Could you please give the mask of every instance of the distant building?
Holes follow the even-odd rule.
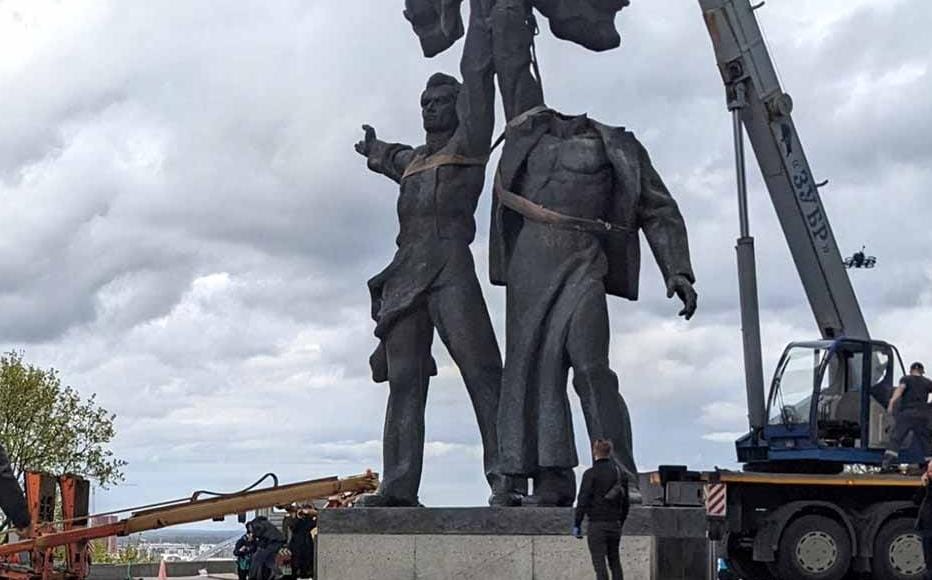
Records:
[[[92,526],[105,525],[113,524],[118,522],[118,517],[115,515],[110,515],[106,516],[97,516],[90,518],[89,524]],[[110,536],[102,540],[105,544],[107,554],[116,555],[119,551],[117,536]]]

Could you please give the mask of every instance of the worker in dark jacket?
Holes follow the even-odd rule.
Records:
[[[612,458],[612,442],[605,440],[595,440],[593,448],[594,465],[584,473],[578,497],[573,535],[578,538],[582,538],[582,524],[584,519],[588,517],[588,544],[596,574],[597,580],[608,580],[610,568],[612,580],[624,580],[620,559],[620,545],[623,525],[630,507],[627,476]]]
[[[915,361],[910,368],[910,374],[901,379],[888,404],[887,411],[891,414],[895,413],[895,426],[890,446],[884,457],[884,466],[887,467],[898,462],[899,453],[905,447],[918,447],[924,458],[929,454],[930,435],[928,398],[932,391],[932,381],[925,377],[924,364]],[[907,438],[911,433],[914,438],[912,445],[910,446]]]
[[[291,537],[288,545],[291,553],[292,575],[295,579],[311,578],[313,574],[314,558],[314,544],[311,533],[317,524],[316,511],[309,507],[303,507],[297,511],[296,516],[291,523]]]
[[[925,578],[928,580],[932,580],[932,486],[930,486],[930,479],[932,479],[932,462],[928,462],[926,467],[926,471],[922,476],[922,488],[917,495],[917,499],[920,503],[920,506],[916,523],[916,529],[920,534],[922,539],[924,555],[927,570]]]
[[[238,580],[247,580],[251,565],[253,555],[256,551],[257,547],[256,541],[250,529],[248,527],[246,533],[240,538],[237,541],[234,548],[234,555],[237,561],[237,566]]]
[[[0,443],[0,507],[5,515],[13,524],[21,537],[31,537],[31,521],[24,494],[14,473],[5,448]]]
[[[276,562],[276,558],[284,543],[284,535],[264,516],[257,516],[248,525],[256,539],[257,549],[253,556],[249,574],[249,580],[272,580],[278,577],[278,570]]]

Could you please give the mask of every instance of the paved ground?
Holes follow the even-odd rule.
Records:
[[[168,580],[238,580],[237,574],[209,574],[211,575],[186,577],[170,576]],[[157,578],[143,578],[140,580],[157,580]]]

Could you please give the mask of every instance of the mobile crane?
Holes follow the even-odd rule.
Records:
[[[26,474],[26,497],[35,536],[0,545],[0,580],[85,580],[89,573],[89,544],[91,540],[115,536],[123,536],[143,531],[213,519],[260,509],[325,498],[329,500],[328,506],[346,506],[358,494],[374,491],[378,485],[378,476],[371,472],[343,479],[335,477],[279,485],[276,477],[273,486],[226,494],[198,491],[190,497],[133,509],[130,516],[113,523],[89,526],[89,481],[77,476],[55,476],[35,472]],[[62,519],[54,523],[57,510]],[[23,553],[29,553],[28,559],[20,558]]]
[[[661,505],[689,505],[689,495],[681,490],[703,487],[710,539],[723,541],[731,566],[746,580],[842,580],[850,571],[869,572],[875,580],[920,579],[925,572],[920,539],[912,528],[917,506],[911,501],[919,484],[918,478],[878,473],[891,420],[882,401],[891,393],[897,373],[906,374],[895,346],[871,337],[819,194],[820,184],[812,172],[792,118],[793,101],[782,88],[754,11],[765,4],[752,5],[750,0],[699,0],[724,84],[733,122],[740,220],[737,256],[749,432],[736,442],[737,457],[744,470],[695,473],[682,468],[661,468],[651,479],[659,488]],[[821,335],[818,340],[790,343],[778,362],[768,395],[765,399],[754,243],[749,227],[744,144],[747,133]],[[901,454],[902,463],[922,462],[921,453],[913,450]]]

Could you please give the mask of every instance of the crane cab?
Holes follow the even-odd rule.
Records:
[[[881,465],[893,419],[885,411],[898,377],[906,374],[897,348],[885,342],[841,338],[833,340],[791,343],[785,350],[777,366],[767,401],[767,422],[764,427],[741,438],[737,443],[738,458],[750,470],[770,471],[835,472],[850,464]],[[921,451],[912,449],[900,455],[903,463],[917,463],[922,460]]]

